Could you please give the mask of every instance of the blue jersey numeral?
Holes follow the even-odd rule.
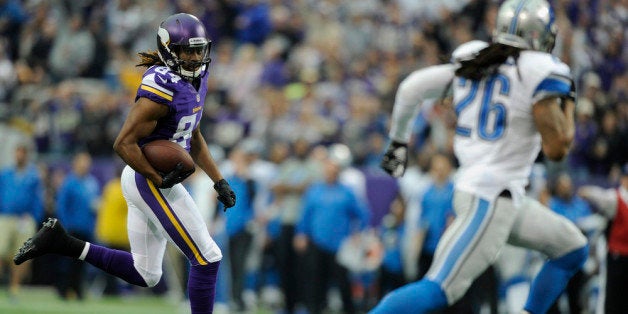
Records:
[[[497,74],[487,79],[480,94],[482,95],[480,108],[478,116],[477,130],[478,136],[482,139],[489,141],[493,141],[497,140],[503,136],[507,122],[507,109],[502,102],[493,101],[493,91],[496,84],[499,84],[499,95],[508,96],[510,89],[510,81],[505,75]],[[458,116],[469,106],[478,95],[480,85],[480,81],[471,81],[461,78],[459,82],[459,86],[465,86],[469,81],[471,84],[468,94],[459,101],[455,106],[455,111]],[[470,137],[473,131],[471,127],[456,125],[456,134],[467,137]],[[488,122],[493,115],[492,123]]]

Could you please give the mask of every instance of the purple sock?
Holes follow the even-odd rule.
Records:
[[[86,261],[110,274],[118,277],[130,283],[139,286],[146,287],[148,286],[145,281],[135,268],[133,264],[132,254],[124,251],[112,249],[96,245],[90,243],[89,249],[85,258]]]
[[[216,281],[220,261],[217,261],[204,266],[202,265],[191,266],[190,269],[188,281],[188,292],[192,313],[193,314],[208,314],[213,312]]]

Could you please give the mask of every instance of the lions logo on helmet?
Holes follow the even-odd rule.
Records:
[[[178,13],[166,18],[160,25],[157,32],[157,38],[158,54],[163,63],[172,70],[188,80],[192,80],[207,74],[207,67],[211,60],[209,56],[211,46],[211,42],[207,37],[206,31],[203,25],[197,18],[192,15],[184,13]],[[192,52],[200,52],[201,56],[201,61],[182,60],[179,55],[184,50]]]
[[[546,52],[551,52],[554,46],[557,29],[554,23],[555,15],[553,10],[548,2],[544,0],[508,0],[501,5],[497,15],[496,27],[493,36],[493,41],[499,43],[523,49],[529,49]]]

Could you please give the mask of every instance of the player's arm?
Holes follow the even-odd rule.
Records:
[[[407,161],[407,145],[411,137],[412,125],[420,111],[422,103],[427,100],[436,99],[444,95],[454,76],[455,66],[452,64],[443,64],[429,67],[415,71],[401,82],[396,93],[391,122],[391,128],[389,134],[391,141],[382,160],[381,167],[387,172],[393,176],[398,177],[404,174]]]
[[[446,93],[446,89],[454,76],[455,65],[449,64],[444,64],[429,67],[415,71],[402,81],[399,86],[396,93],[392,116],[391,127],[389,135],[392,140],[402,143],[408,143],[411,135],[411,127],[419,112],[424,101],[441,97]]]
[[[544,154],[551,160],[558,161],[564,158],[567,154],[574,137],[575,132],[574,121],[574,110],[575,104],[573,100],[566,98],[562,99],[564,106],[560,104],[561,99],[556,97],[540,99],[533,107],[533,115],[536,126],[542,138],[542,149]]]
[[[198,127],[193,130],[190,145],[190,153],[193,159],[198,166],[211,178],[213,182],[217,182],[224,178],[222,176],[217,166],[211,155],[206,142]]]
[[[162,176],[152,167],[144,156],[138,144],[139,140],[151,134],[160,118],[164,116],[168,113],[168,107],[155,102],[141,96],[136,103],[131,109],[114,143],[113,148],[116,153],[132,168],[150,180],[157,186],[161,186],[162,182]]]
[[[617,194],[616,190],[612,189],[604,189],[600,187],[594,186],[583,186],[578,189],[578,195],[583,198],[592,203],[593,203],[595,209],[605,216],[612,220],[615,217],[617,209]]]
[[[199,126],[193,130],[190,145],[190,154],[197,165],[211,178],[214,183],[214,188],[218,194],[218,200],[225,206],[225,210],[235,205],[236,200],[236,196],[227,182],[223,177],[216,163],[212,157],[205,140],[201,132]]]

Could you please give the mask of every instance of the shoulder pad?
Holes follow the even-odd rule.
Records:
[[[175,78],[179,80],[181,79],[169,70],[169,68],[162,66],[155,66],[148,69],[144,74],[138,92],[138,96],[146,97],[152,100],[160,103],[171,102],[173,99],[174,92],[176,88],[174,85]]]
[[[479,52],[481,50],[488,47],[489,43],[479,40],[473,40],[460,45],[453,51],[451,59],[451,63],[458,63],[462,61],[473,59]]]
[[[570,98],[574,97],[575,87],[569,66],[556,57],[546,53],[534,51],[524,51],[521,55],[519,60],[524,67],[532,70],[524,74],[529,82],[533,83],[533,99],[535,102],[546,97],[561,97]]]

